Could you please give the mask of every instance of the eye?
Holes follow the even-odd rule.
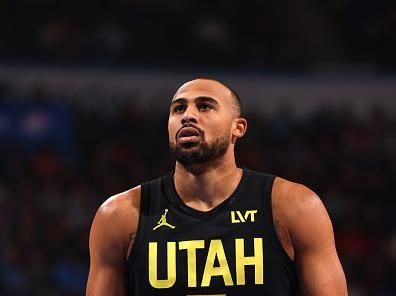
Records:
[[[199,106],[199,110],[205,111],[209,111],[213,109],[213,107],[209,104],[205,103],[201,103]]]
[[[184,111],[185,107],[184,105],[176,105],[175,107],[174,105],[173,112],[178,113],[180,113]]]

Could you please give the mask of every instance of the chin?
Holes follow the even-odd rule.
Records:
[[[187,150],[191,151],[189,150],[199,149],[200,147],[200,143],[195,142],[191,142],[191,143],[178,144],[179,149],[182,150]]]

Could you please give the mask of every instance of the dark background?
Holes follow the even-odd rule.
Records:
[[[0,236],[0,295],[83,295],[89,266],[88,247],[89,226],[97,208],[109,196],[166,173],[174,165],[168,155],[167,132],[167,106],[180,81],[165,87],[156,87],[152,101],[146,101],[145,92],[153,92],[151,74],[165,77],[173,72],[187,80],[197,76],[227,77],[232,83],[251,78],[256,84],[273,79],[284,81],[282,87],[288,92],[287,77],[292,77],[308,87],[318,76],[356,82],[370,88],[371,84],[393,81],[396,69],[396,5],[394,1],[364,1],[348,0],[326,1],[187,1],[175,0],[165,1],[121,0],[105,1],[5,0],[0,2],[0,218],[2,229]],[[318,192],[333,219],[337,247],[347,277],[350,296],[395,296],[396,254],[395,190],[396,180],[396,109],[383,104],[381,100],[396,101],[396,93],[378,96],[374,93],[362,112],[363,99],[345,94],[345,101],[328,108],[329,93],[316,98],[317,107],[297,116],[296,110],[304,110],[306,100],[290,97],[291,105],[280,104],[270,113],[254,108],[255,99],[265,106],[265,98],[251,98],[245,109],[249,125],[248,135],[237,144],[237,157],[239,164],[303,183]],[[120,96],[112,84],[102,93],[101,83],[114,78],[112,72],[128,77],[145,76],[146,85]],[[70,81],[71,88],[54,83],[52,77],[69,77],[82,71],[96,81],[88,91],[79,88],[80,78]],[[37,78],[28,81],[28,74]]]

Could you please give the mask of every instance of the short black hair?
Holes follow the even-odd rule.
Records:
[[[228,89],[231,93],[232,98],[237,108],[238,117],[242,115],[242,106],[240,97],[236,91],[232,88],[226,84],[216,79],[208,77],[196,77],[196,78],[192,80],[198,80],[198,79],[214,81],[222,85]]]

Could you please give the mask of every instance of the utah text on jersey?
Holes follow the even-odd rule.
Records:
[[[253,241],[253,256],[245,256],[245,238],[234,238],[235,250],[235,254],[228,254],[228,259],[221,239],[214,239],[210,240],[208,245],[204,240],[193,240],[176,242],[172,241],[166,243],[166,254],[167,270],[165,279],[158,279],[158,242],[149,242],[148,248],[149,260],[149,281],[151,286],[158,289],[163,289],[170,288],[175,285],[176,281],[186,281],[188,287],[210,287],[212,277],[221,277],[225,286],[242,286],[246,284],[245,267],[250,266],[254,268],[254,284],[259,285],[264,284],[263,247],[263,238],[251,238]],[[187,279],[177,279],[177,266],[176,261],[179,264],[186,264],[187,275]],[[202,262],[198,262],[197,251],[206,253],[206,258]],[[187,260],[183,263],[178,256],[181,252],[186,252]],[[197,264],[205,266],[202,274],[197,275]],[[231,266],[235,266],[235,270],[230,270],[229,264],[229,260],[235,260],[235,264],[230,264]],[[198,251],[200,249],[204,250]]]

